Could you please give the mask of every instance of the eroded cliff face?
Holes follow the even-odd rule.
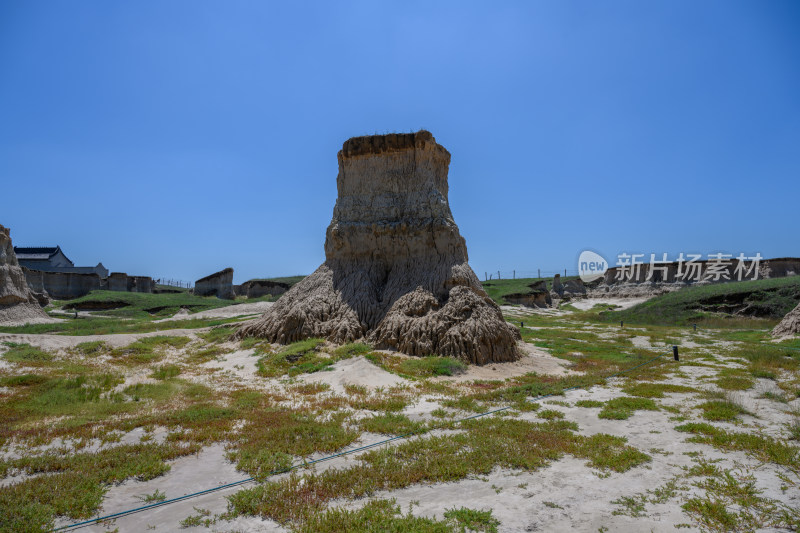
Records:
[[[326,237],[326,263],[282,296],[261,320],[240,330],[237,335],[265,337],[274,342],[286,343],[317,335],[339,343],[365,338],[379,348],[395,349],[413,355],[448,355],[478,364],[515,360],[518,356],[516,345],[520,333],[505,322],[497,305],[487,296],[469,265],[466,245],[458,230],[449,207],[447,175],[451,155],[426,130],[415,133],[353,138],[345,142],[339,154],[338,196]]]
[[[291,286],[285,283],[266,280],[251,280],[239,285],[234,285],[234,294],[237,296],[245,296],[248,298],[256,298],[268,295],[276,296],[285,293]]]
[[[29,288],[23,270],[19,265],[14,252],[9,229],[0,224],[0,323],[9,322],[23,322],[28,319],[39,318],[48,318],[42,310],[37,300]]]
[[[607,270],[601,283],[590,283],[588,293],[590,297],[651,297],[678,290],[685,287],[715,283],[724,283],[756,279],[769,279],[800,275],[800,258],[785,258],[761,259],[756,273],[754,264],[747,262],[741,266],[734,257],[722,267],[717,269],[718,274],[708,272],[711,262],[707,260],[697,261],[693,265],[685,261],[682,266],[675,262],[657,266],[650,274],[651,264],[645,261],[632,271],[628,270],[625,276],[621,275],[619,267],[612,267]]]

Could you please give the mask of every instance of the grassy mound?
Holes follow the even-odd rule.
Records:
[[[800,275],[784,278],[756,280],[689,287],[659,296],[625,310],[600,313],[602,319],[613,322],[623,321],[640,324],[685,325],[694,323],[718,326],[732,325],[736,318],[762,318],[765,326],[778,320],[795,307],[800,300]]]
[[[512,294],[532,294],[531,284],[542,281],[546,281],[548,289],[552,291],[553,278],[546,278],[525,278],[511,279],[493,280],[481,282],[484,289],[490,297],[499,305],[508,305],[510,302],[504,301],[504,296]],[[577,279],[577,276],[562,277],[561,278],[562,283],[573,279]]]
[[[30,324],[22,326],[1,326],[0,332],[41,334],[46,333],[61,333],[69,335],[90,335],[155,331],[176,328],[196,328],[221,325],[236,319],[207,319],[191,318],[184,320],[157,322],[156,320],[171,317],[182,307],[186,307],[192,312],[196,312],[228,306],[238,302],[210,297],[195,296],[187,292],[155,294],[108,291],[101,290],[91,292],[84,296],[73,300],[53,302],[53,307],[70,312],[74,309],[93,311],[93,316],[81,316],[75,319],[68,315],[54,313],[52,316],[65,319],[61,322],[42,324]],[[259,301],[263,299],[254,299],[249,301]]]
[[[91,310],[103,310],[105,315],[133,318],[143,318],[155,315],[162,317],[172,316],[182,307],[186,307],[194,312],[227,306],[235,302],[228,300],[222,300],[215,297],[202,297],[193,295],[186,292],[157,294],[96,290],[82,297],[67,301],[58,301],[54,302],[55,307],[66,309]]]
[[[247,281],[268,281],[288,284],[290,287],[299,282],[303,280],[307,276],[303,275],[298,275],[294,276],[277,277],[267,278],[254,278]]]

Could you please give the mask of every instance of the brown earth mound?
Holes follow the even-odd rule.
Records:
[[[273,342],[288,343],[311,337],[323,337],[338,344],[364,338],[379,348],[393,349],[413,355],[447,355],[478,364],[517,360],[519,332],[505,321],[498,306],[487,296],[467,262],[467,250],[449,209],[447,174],[451,155],[427,132],[351,138],[339,153],[338,196],[325,242],[326,261],[311,275],[291,288],[261,319],[238,330],[236,337],[264,337]]]
[[[773,330],[771,335],[774,337],[782,337],[787,336],[800,335],[800,303],[793,310],[789,312]]]
[[[42,309],[27,284],[25,276],[16,258],[10,236],[10,230],[0,224],[0,324],[17,323],[22,323],[49,318]]]

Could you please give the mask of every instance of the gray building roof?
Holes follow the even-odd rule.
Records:
[[[109,273],[102,263],[98,263],[95,267],[76,267],[72,261],[65,255],[58,245],[54,247],[14,247],[15,254],[20,265],[32,270],[51,272],[68,272],[82,274],[96,274],[105,279]]]
[[[15,254],[18,260],[48,260],[60,252],[67,260],[71,262],[66,256],[60,248],[60,246],[50,247],[19,247],[15,246],[14,249]]]

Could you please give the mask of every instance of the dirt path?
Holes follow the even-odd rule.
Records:
[[[180,320],[200,319],[221,318],[231,318],[249,315],[260,315],[267,311],[275,303],[271,302],[257,302],[253,303],[234,304],[229,306],[207,310],[192,314],[185,310],[181,310],[171,317],[154,321],[155,322],[162,322]]]
[[[62,350],[72,348],[81,343],[93,341],[102,341],[114,348],[126,346],[144,337],[163,336],[186,336],[196,340],[198,332],[207,331],[212,328],[196,328],[194,329],[174,329],[143,333],[134,333],[76,336],[49,334],[28,334],[0,333],[0,342],[26,343],[47,351]]]

